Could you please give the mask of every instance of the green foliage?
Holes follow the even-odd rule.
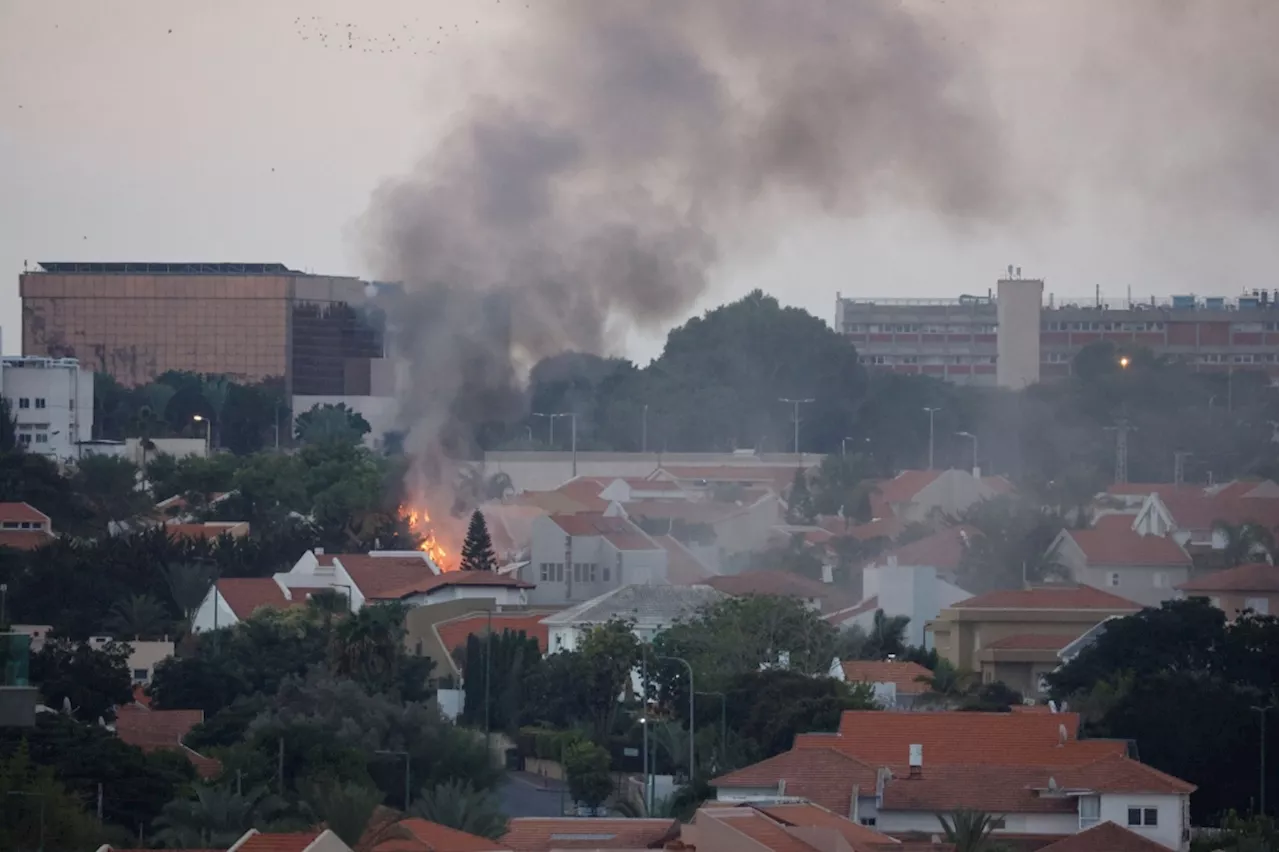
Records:
[[[409,815],[475,835],[495,840],[499,839],[506,833],[508,824],[497,797],[492,791],[477,789],[470,783],[459,780],[454,780],[422,789],[408,811]]]
[[[124,643],[110,642],[98,648],[79,642],[61,638],[47,640],[39,652],[30,657],[30,681],[39,687],[43,703],[60,711],[68,701],[76,719],[93,722],[100,718],[111,722],[115,717],[114,707],[132,700],[131,673],[128,666],[129,646]]]
[[[817,471],[811,489],[813,510],[820,515],[834,515],[841,514],[852,523],[863,523],[871,520],[870,497],[874,490],[875,471],[870,459],[860,453],[851,455],[833,454],[825,456]]]
[[[576,651],[551,654],[533,670],[525,683],[527,697],[525,722],[548,722],[559,728],[583,727],[588,731],[592,740],[601,744],[615,730],[620,705],[618,700],[630,684],[631,671],[640,663],[640,646],[627,622],[615,621],[595,628],[583,636]]]
[[[1190,852],[1277,852],[1277,828],[1275,819],[1265,815],[1243,817],[1234,810],[1229,810],[1221,822],[1219,831],[1192,840]]]
[[[250,828],[270,830],[272,822],[281,818],[285,812],[285,802],[263,789],[256,789],[240,795],[229,788],[204,785],[198,785],[190,799],[176,799],[166,805],[157,821],[153,839],[169,848],[209,848],[215,846],[228,846],[234,843]]]
[[[868,631],[857,625],[852,625],[840,633],[838,642],[837,655],[840,660],[884,660],[892,656],[901,657],[906,653],[905,632],[910,620],[908,616],[886,616],[883,610],[877,609],[874,615],[872,629]]]
[[[588,741],[578,741],[567,747],[564,754],[564,767],[569,791],[574,800],[590,808],[599,807],[613,791],[613,782],[610,773],[610,760],[608,752],[603,748]]]
[[[791,486],[787,494],[787,519],[790,524],[809,524],[814,521],[816,514],[815,502],[809,488],[807,475],[803,469],[798,468],[795,472]]]
[[[0,761],[0,849],[38,849],[43,840],[43,847],[52,850],[69,850],[94,848],[99,838],[98,828],[74,795],[57,780],[51,768],[33,763],[23,744],[6,759]]]
[[[465,571],[484,571],[495,572],[499,568],[484,515],[477,509],[472,513],[461,553],[460,568]]]
[[[847,710],[876,709],[869,686],[861,685],[853,687],[829,677],[815,677],[792,671],[774,669],[739,673],[725,688],[727,723],[732,730],[748,741],[755,756],[763,759],[790,749],[797,733],[832,732],[838,729],[841,714]],[[720,710],[711,700],[703,699],[705,708],[699,717],[706,722],[718,721],[710,710]]]
[[[526,680],[541,664],[541,656],[537,641],[524,633],[506,630],[481,637],[468,636],[462,669],[464,677],[464,706],[460,722],[480,727],[487,725],[490,729],[514,732],[525,709]]]
[[[108,523],[126,520],[149,508],[151,504],[150,497],[138,487],[138,467],[126,459],[102,455],[88,455],[78,461],[71,479],[71,486],[101,526],[99,532],[106,532]]]
[[[6,397],[0,397],[0,453],[20,452],[21,448],[18,442],[16,422],[13,416],[9,402]]]
[[[147,594],[135,594],[116,600],[112,605],[104,625],[111,635],[127,640],[155,640],[171,632],[171,624],[168,611],[158,600]]]
[[[330,443],[353,446],[359,443],[365,435],[371,431],[371,427],[362,415],[343,404],[319,404],[298,415],[295,420],[295,435],[300,442],[307,445],[318,445]]]
[[[329,650],[331,671],[337,676],[352,678],[370,691],[379,692],[390,690],[396,684],[399,674],[398,667],[403,655],[403,645],[405,608],[398,604],[374,604],[363,607],[359,611],[340,620],[333,631]]]
[[[978,530],[963,554],[958,572],[962,587],[975,593],[998,589],[1022,588],[1025,581],[1033,583],[1062,578],[1066,572],[1051,546],[1065,525],[1062,517],[1016,496],[1001,496],[976,503],[962,514],[961,522]]]
[[[995,817],[984,812],[967,809],[958,809],[945,816],[940,814],[937,818],[943,830],[946,842],[953,845],[955,852],[1002,852],[1006,847],[992,840],[991,836],[995,828]]]
[[[342,783],[326,778],[307,786],[305,800],[309,811],[314,817],[316,822],[324,825],[350,847],[354,848],[365,833],[384,798],[384,794],[371,787],[349,782]]]

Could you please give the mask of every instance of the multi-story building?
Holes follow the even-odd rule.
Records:
[[[1276,294],[1260,290],[1237,298],[1177,296],[1167,299],[1125,300],[1041,298],[1043,281],[1010,276],[985,295],[964,295],[952,300],[861,298],[837,297],[835,328],[855,344],[866,366],[902,373],[931,375],[954,382],[1019,388],[1039,380],[1070,375],[1073,358],[1084,346],[1102,341],[1181,359],[1200,372],[1262,371],[1274,378],[1277,374],[1278,316]]]
[[[373,364],[384,355],[384,320],[379,312],[367,307],[366,284],[355,278],[307,274],[278,264],[192,263],[98,263],[40,262],[39,269],[21,274],[23,354],[56,358],[78,358],[87,370],[106,373],[127,386],[143,384],[170,370],[226,375],[242,381],[283,380],[285,393],[312,396],[370,395],[376,369]]]
[[[0,393],[8,403],[9,413],[15,422],[17,440],[27,451],[44,455],[59,461],[67,461],[78,457],[81,443],[92,440],[94,376],[82,368],[76,358],[6,357],[0,360]]]

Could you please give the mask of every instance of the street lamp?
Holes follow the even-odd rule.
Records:
[[[407,751],[389,750],[377,750],[375,753],[379,755],[394,756],[403,756],[405,761],[404,788],[404,807],[406,811],[409,809],[410,801],[410,788],[411,784],[410,777],[410,755]]]
[[[554,450],[554,426],[555,418],[562,415],[557,414],[533,412],[531,416],[541,418],[546,418],[549,423],[549,432],[548,447]]]
[[[799,408],[801,404],[812,404],[815,400],[811,398],[807,399],[797,399],[779,398],[779,402],[794,405],[793,422],[794,433],[793,446],[794,451],[799,461],[800,456],[799,445],[799,433],[800,423]]]
[[[721,728],[720,751],[720,757],[722,764],[725,758],[725,752],[727,741],[727,711],[726,696],[724,692],[716,691],[699,691],[697,695],[711,695],[720,697],[721,707]]]
[[[556,418],[563,417],[571,417],[571,423],[572,476],[577,477],[576,431],[576,412],[546,413],[533,412],[532,416],[539,417],[543,417],[549,419],[549,445],[553,445],[554,439],[554,422]]]
[[[1130,364],[1130,358],[1127,356],[1121,356],[1118,361],[1119,366],[1123,369],[1127,369]]]
[[[206,458],[211,454],[210,446],[211,422],[203,416],[199,414],[194,414],[192,420],[198,423],[203,423],[205,427],[205,442]]]
[[[928,469],[933,471],[934,465],[934,416],[937,412],[943,410],[939,407],[924,407],[923,410],[929,413],[929,444]]]
[[[972,443],[972,466],[973,474],[976,479],[979,475],[978,460],[978,439],[975,434],[965,431],[955,433],[959,436],[971,439]]]

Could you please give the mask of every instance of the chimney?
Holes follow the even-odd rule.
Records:
[[[822,582],[828,584],[833,584],[833,567],[828,564],[822,564]]]
[[[923,748],[921,744],[911,744],[909,747],[909,778],[918,778],[922,776],[923,756]]]

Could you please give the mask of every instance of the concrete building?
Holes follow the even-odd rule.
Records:
[[[1262,616],[1278,614],[1277,597],[1280,590],[1280,569],[1273,565],[1260,562],[1238,566],[1196,577],[1177,586],[1180,597],[1207,597],[1212,605],[1222,610],[1229,618],[1234,619],[1249,611]]]
[[[24,357],[4,357],[0,362],[0,393],[8,403],[10,414],[16,422],[18,441],[26,451],[46,456],[61,463],[78,458],[80,443],[91,440],[94,420],[94,377],[74,358]]]
[[[0,503],[0,548],[8,548],[16,550],[34,550],[52,542],[55,537],[50,517],[27,503],[11,502]]]
[[[1154,606],[1177,597],[1176,586],[1190,578],[1192,558],[1173,536],[1145,534],[1136,527],[1133,515],[1116,514],[1099,517],[1092,528],[1062,530],[1049,549],[1073,582],[1093,586],[1145,606]]]
[[[79,359],[87,370],[107,373],[126,386],[144,384],[169,370],[223,374],[241,381],[283,380],[287,395],[370,395],[374,362],[384,356],[384,317],[366,298],[366,284],[354,278],[306,274],[277,263],[105,263],[41,262],[38,269],[21,274],[23,355]]]
[[[899,564],[895,561],[863,568],[863,599],[860,611],[849,623],[858,625],[867,631],[873,626],[875,611],[882,610],[887,617],[904,616],[910,618],[903,638],[908,644],[932,648],[933,636],[926,631],[926,625],[937,617],[942,610],[971,597],[970,593],[940,577],[938,568],[928,564]]]
[[[845,298],[837,294],[835,328],[856,346],[867,368],[928,375],[959,383],[1017,387],[1035,375],[1044,380],[1069,375],[1073,358],[1085,345],[1107,340],[1121,347],[1148,348],[1157,354],[1182,359],[1200,372],[1258,371],[1277,378],[1277,298],[1263,290],[1236,298],[1177,296],[1166,299],[1058,299],[1052,294],[1033,311],[1032,294],[1043,290],[1043,282],[1024,279],[1015,274],[997,283],[996,293],[962,295],[955,299]],[[1018,361],[1001,365],[1001,357]]]
[[[702,608],[724,598],[723,594],[708,586],[629,585],[618,588],[578,605],[545,617],[542,622],[547,631],[547,646],[550,653],[575,650],[585,632],[615,620],[631,621],[633,632],[642,643],[651,642],[656,635],[680,620],[692,617]]]
[[[569,515],[554,515],[535,518],[531,525],[530,561],[519,569],[520,579],[534,586],[529,593],[529,603],[535,606],[562,605],[589,600],[627,585],[640,584],[668,584],[668,551],[628,519],[601,513],[580,513]]]

